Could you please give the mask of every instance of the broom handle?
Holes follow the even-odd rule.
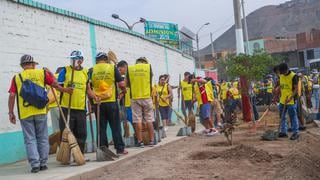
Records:
[[[90,100],[91,99],[88,99],[88,103],[89,115],[90,127],[91,133],[92,143],[92,147],[94,147],[95,141],[93,130],[92,117],[92,106]]]
[[[61,107],[60,103],[59,103],[53,88],[52,86],[51,89],[52,90],[55,101],[57,103],[59,110],[61,116],[64,122],[67,129],[70,130],[69,125],[68,123],[67,125],[67,122]]]
[[[69,124],[71,111],[71,104],[72,98],[72,94],[70,94],[69,97],[68,109],[67,120],[67,124]],[[75,67],[75,60],[73,60],[72,66],[71,81],[71,86],[73,86],[74,77]]]
[[[97,106],[97,118],[96,116],[97,120],[96,123],[97,121],[97,141],[98,147],[96,148],[100,148],[100,103],[98,103]]]

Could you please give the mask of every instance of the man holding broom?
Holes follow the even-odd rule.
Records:
[[[291,137],[290,136],[290,140],[295,140],[299,138],[299,122],[298,120],[296,107],[295,100],[298,90],[298,77],[294,72],[290,71],[287,64],[282,62],[279,66],[280,76],[280,89],[281,93],[280,100],[279,109],[281,121],[281,126],[279,136],[280,138],[284,138],[288,137],[287,132],[288,130],[286,118],[286,112],[288,111],[290,117],[292,128],[293,133]]]
[[[72,88],[63,88],[56,82],[54,77],[52,76],[46,71],[42,69],[36,69],[35,67],[38,63],[34,61],[33,57],[29,55],[23,55],[20,60],[20,66],[24,69],[21,73],[14,76],[11,83],[8,105],[9,109],[9,119],[12,124],[16,124],[16,118],[14,113],[14,109],[15,99],[17,96],[17,103],[18,113],[21,125],[24,138],[24,142],[26,146],[27,157],[32,169],[31,172],[36,173],[42,170],[46,170],[49,151],[48,133],[47,122],[47,111],[45,106],[42,108],[38,108],[30,104],[25,106],[24,100],[21,95],[21,90],[23,85],[23,81],[28,80],[40,87],[44,89],[46,85],[50,85],[60,91],[66,93],[72,93]]]
[[[89,73],[89,77],[92,85],[92,88],[97,96],[101,99],[100,102],[94,101],[94,104],[100,105],[100,145],[108,147],[108,140],[106,132],[107,128],[107,124],[109,123],[112,132],[112,136],[117,154],[120,155],[125,155],[129,153],[124,149],[125,145],[122,138],[121,131],[120,114],[118,105],[117,100],[117,86],[121,89],[122,93],[126,93],[126,87],[124,79],[121,76],[119,71],[114,64],[107,63],[108,59],[108,54],[101,52],[96,55],[96,65],[92,67],[92,72]]]
[[[61,102],[62,111],[65,117],[69,117],[69,126],[71,131],[74,135],[81,150],[82,154],[84,154],[86,138],[87,138],[86,113],[86,97],[87,93],[91,98],[98,100],[99,98],[95,95],[91,89],[87,87],[88,83],[88,70],[81,66],[84,59],[83,55],[81,51],[73,51],[70,56],[70,65],[65,66],[60,72],[58,78],[58,82],[62,84],[65,87],[72,87],[73,91],[72,95],[67,94],[62,92],[60,98]],[[60,131],[63,132],[66,126],[62,116],[60,116],[60,121],[59,123],[60,127]],[[69,115],[68,110],[71,110]],[[71,98],[71,101],[68,99]]]

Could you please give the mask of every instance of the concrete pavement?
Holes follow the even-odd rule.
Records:
[[[68,166],[60,165],[60,163],[55,160],[56,155],[50,156],[48,163],[48,170],[44,171],[34,174],[30,173],[30,167],[27,161],[22,161],[4,166],[0,166],[0,180],[33,180],[37,179],[40,180],[73,179],[87,179],[99,175],[104,169],[104,167],[114,163],[136,155],[149,150],[166,144],[183,138],[185,137],[177,137],[176,135],[179,129],[184,126],[181,124],[177,124],[179,125],[169,127],[169,129],[167,132],[167,137],[165,138],[159,143],[154,147],[136,148],[138,147],[128,148],[129,154],[125,156],[120,157],[119,160],[114,161],[98,162],[95,161],[96,157],[95,153],[91,153],[84,155],[91,160],[91,161],[82,166]],[[111,145],[110,149],[114,151],[114,149]],[[198,127],[198,131],[201,126],[197,125]]]

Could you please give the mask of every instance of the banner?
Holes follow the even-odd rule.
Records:
[[[145,34],[146,36],[159,41],[165,44],[173,47],[178,49],[179,47],[179,33],[178,26],[177,24],[161,22],[150,21],[146,21],[145,24]]]

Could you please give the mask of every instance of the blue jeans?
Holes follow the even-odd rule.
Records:
[[[256,96],[254,95],[252,96],[250,96],[250,98],[251,102],[254,115],[254,119],[255,121],[259,119],[259,115],[256,105]]]
[[[126,107],[126,113],[127,119],[131,124],[132,126],[133,124],[132,115],[132,111],[131,107]]]
[[[315,99],[315,107],[314,105],[315,109],[319,109],[319,89],[318,88],[314,88],[313,90],[313,94]]]
[[[47,115],[35,115],[28,118],[21,120],[21,125],[24,138],[24,143],[25,143],[28,160],[32,168],[34,167],[38,167],[47,165],[47,163],[49,152],[48,132],[47,121]]]
[[[204,104],[200,105],[200,113],[199,111],[200,118],[200,122],[203,123],[204,123],[205,120],[210,120],[211,108],[211,104],[209,103]]]
[[[294,134],[295,133],[299,133],[299,121],[298,121],[296,104],[290,105],[286,105],[286,107],[284,111],[283,112],[284,105],[280,103],[279,106],[279,110],[281,121],[281,128],[280,132],[283,133],[287,134],[288,124],[287,126],[286,115],[287,110],[290,118],[291,124],[291,126]]]

